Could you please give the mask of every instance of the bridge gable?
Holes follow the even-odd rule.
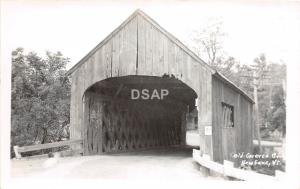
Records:
[[[97,58],[97,64],[103,64],[106,69],[105,75],[115,76],[124,75],[122,72],[127,72],[131,74],[138,74],[139,72],[143,73],[143,63],[149,63],[151,60],[151,65],[158,57],[160,61],[154,62],[160,66],[158,62],[163,62],[166,67],[169,56],[172,61],[172,58],[167,53],[169,49],[175,57],[175,61],[183,56],[188,57],[193,61],[198,63],[210,72],[215,73],[215,71],[197,56],[176,38],[160,26],[152,19],[142,11],[137,10],[130,16],[117,28],[74,66],[69,70],[67,74],[70,75],[78,69],[84,64],[89,62]],[[140,63],[141,65],[140,70],[138,67]]]

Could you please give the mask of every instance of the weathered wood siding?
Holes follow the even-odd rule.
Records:
[[[213,77],[212,82],[212,108],[213,114],[212,118],[213,130],[213,146],[214,160],[223,163],[223,160],[228,160],[232,161],[237,162],[237,159],[232,159],[232,153],[241,152],[252,152],[252,144],[253,122],[252,120],[253,104],[242,95],[231,88],[217,77]],[[222,124],[222,102],[226,103],[234,107],[234,128],[225,128]]]
[[[105,43],[97,49],[81,64],[71,74],[72,79],[71,98],[71,127],[70,131],[72,139],[81,139],[83,134],[82,129],[84,112],[83,111],[83,95],[86,90],[95,83],[107,78],[130,75],[139,75],[162,76],[165,74],[173,75],[185,83],[197,93],[199,108],[199,116],[198,120],[201,146],[201,150],[206,153],[212,155],[212,136],[204,136],[204,126],[212,126],[212,111],[211,98],[212,88],[211,83],[212,75],[212,71],[197,60],[186,51],[184,47],[175,40],[170,38],[167,33],[141,15],[137,14],[132,18],[116,32],[113,32],[112,37],[105,39]]]

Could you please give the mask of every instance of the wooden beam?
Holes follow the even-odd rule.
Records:
[[[51,148],[65,146],[76,144],[81,144],[82,142],[81,138],[76,140],[72,140],[57,142],[52,143],[40,144],[28,146],[18,147],[17,149],[18,153],[25,152],[33,151],[38,150],[46,149]]]
[[[277,147],[281,147],[283,145],[282,142],[270,141],[261,141],[261,146]],[[253,140],[253,144],[255,145],[259,145],[259,141],[257,140]]]
[[[121,91],[124,86],[124,84],[120,84],[118,89],[113,98],[115,99]]]
[[[15,146],[13,147],[16,158],[19,159],[22,157],[20,153],[18,148],[20,147],[17,146]]]

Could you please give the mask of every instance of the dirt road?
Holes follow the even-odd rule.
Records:
[[[210,177],[204,177],[199,170],[198,165],[192,161],[192,148],[171,148],[169,149],[152,150],[137,152],[107,155],[68,157],[58,158],[57,161],[50,162],[51,166],[45,167],[46,162],[50,159],[45,159],[17,160],[12,160],[12,177],[41,178],[61,178],[104,179],[154,179],[158,180],[173,179],[220,179],[222,178]]]

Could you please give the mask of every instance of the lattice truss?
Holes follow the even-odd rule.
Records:
[[[118,152],[133,151],[139,149],[145,149],[178,145],[181,143],[182,126],[181,121],[181,117],[183,110],[171,104],[153,103],[134,102],[104,101],[94,98],[89,98],[89,105],[88,124],[86,132],[85,152],[89,154],[96,154],[108,152]]]

